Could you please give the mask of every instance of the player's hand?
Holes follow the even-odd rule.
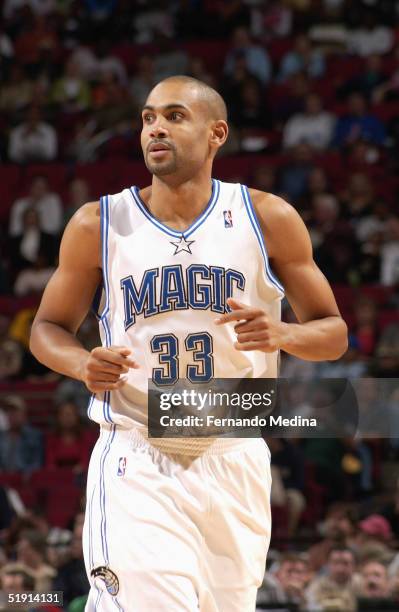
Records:
[[[113,346],[108,348],[102,347],[95,347],[89,354],[84,364],[82,374],[82,379],[89,390],[93,393],[118,389],[126,382],[123,374],[127,374],[130,368],[138,368],[137,363],[130,357],[131,349],[124,347]]]
[[[232,310],[215,320],[216,325],[222,325],[227,323],[236,321],[238,322],[234,327],[237,337],[237,341],[233,344],[237,350],[244,351],[259,350],[268,353],[274,352],[280,348],[284,342],[286,334],[286,323],[275,321],[267,314],[262,309],[246,305],[233,298],[228,298],[227,303]]]

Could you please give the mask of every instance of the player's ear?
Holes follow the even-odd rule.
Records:
[[[210,145],[218,149],[226,142],[228,135],[228,126],[226,121],[222,120],[218,120],[213,123],[211,130],[210,141]]]

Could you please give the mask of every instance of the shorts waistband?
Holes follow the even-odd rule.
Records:
[[[125,428],[118,425],[114,425],[102,424],[100,429],[108,431],[115,429],[118,436],[129,439],[135,448],[147,448],[152,447],[165,454],[178,454],[190,456],[219,455],[235,451],[249,449],[262,443],[266,446],[264,440],[260,438],[198,438],[191,437],[181,438],[149,438],[146,431],[135,428]]]

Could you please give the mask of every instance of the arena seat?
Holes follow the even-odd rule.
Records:
[[[0,472],[0,485],[4,487],[8,487],[17,489],[17,490],[21,488],[23,483],[23,475],[19,472]]]
[[[184,41],[181,46],[190,56],[199,57],[203,60],[208,70],[209,70],[213,73],[218,73],[222,72],[225,59],[229,46],[229,42],[227,41],[215,39],[209,39],[205,40],[197,39],[199,40]]]
[[[44,163],[40,164],[30,164],[24,168],[21,168],[20,180],[23,184],[23,188],[28,191],[32,179],[36,176],[45,176],[47,179],[52,190],[58,193],[64,191],[67,178],[67,166],[63,163]]]
[[[11,206],[16,198],[19,187],[20,175],[20,166],[8,164],[1,165],[0,163],[0,223],[4,223],[7,219]]]

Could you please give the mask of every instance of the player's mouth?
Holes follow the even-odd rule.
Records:
[[[158,159],[161,158],[167,154],[171,149],[172,148],[168,145],[164,143],[153,143],[149,146],[148,150],[149,154],[152,158]]]

